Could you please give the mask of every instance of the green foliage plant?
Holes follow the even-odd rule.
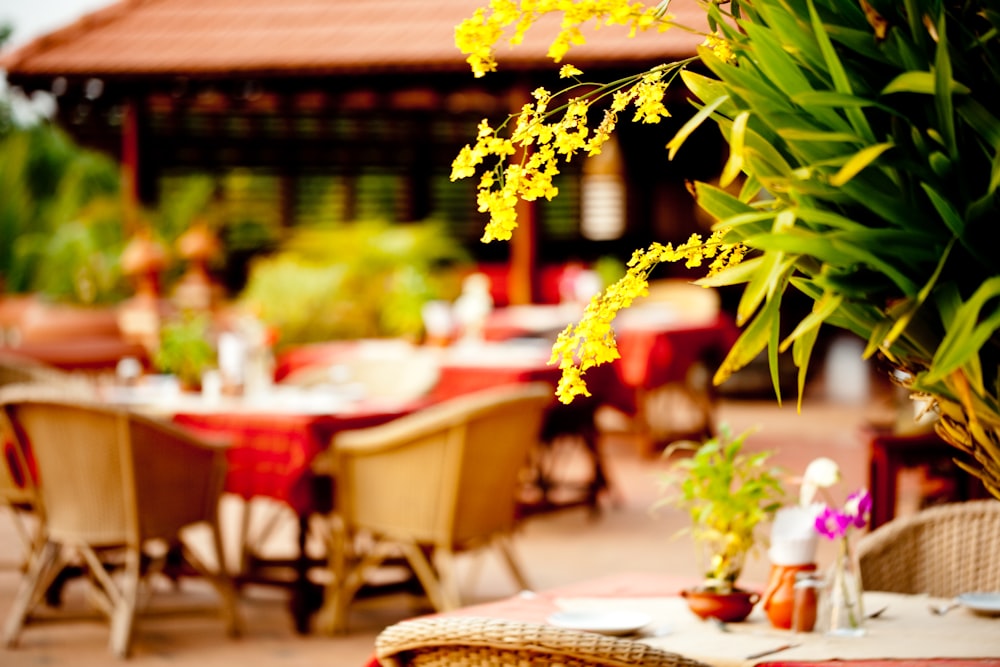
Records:
[[[13,129],[0,139],[0,241],[0,289],[13,293],[37,292],[53,301],[80,304],[114,303],[127,293],[127,286],[120,272],[119,258],[124,242],[118,169],[110,159],[93,152],[80,150],[60,129],[44,123],[30,127]]]
[[[208,315],[194,312],[184,312],[167,321],[161,326],[159,346],[154,353],[152,361],[156,369],[162,373],[175,375],[183,386],[190,388],[200,387],[203,372],[217,365],[217,354],[212,339],[211,321]]]
[[[629,25],[634,30],[689,29],[706,35],[695,59],[663,64],[612,83],[590,83],[570,64],[559,70],[571,82],[562,94],[537,89],[534,102],[495,129],[484,120],[477,139],[454,160],[453,179],[480,173],[480,203],[491,214],[487,236],[506,239],[516,225],[515,200],[556,195],[547,185],[562,161],[580,153],[595,153],[625,111],[637,122],[657,122],[670,113],[662,105],[667,84],[683,82],[697,111],[665,148],[672,157],[697,127],[714,123],[730,146],[719,184],[693,183],[696,201],[715,221],[711,235],[636,250],[625,277],[592,302],[581,322],[563,332],[553,351],[564,373],[558,392],[564,402],[586,392],[585,370],[618,357],[611,323],[617,313],[646,291],[648,273],[664,261],[707,267],[702,286],[743,286],[736,315],[743,332],[714,376],[717,384],[766,351],[777,392],[779,354],[789,350],[797,367],[800,402],[812,351],[823,325],[851,331],[866,342],[864,356],[885,360],[910,390],[933,398],[940,410],[939,433],[969,456],[967,467],[1000,497],[1000,262],[996,261],[1000,164],[1000,10],[995,0],[740,0],[704,2],[704,26],[677,26],[670,18],[668,0],[654,6],[625,1],[576,0],[570,9],[557,2],[492,2],[458,27],[456,40],[479,76],[496,67],[492,49],[510,28],[516,40],[543,14],[565,11],[565,21],[550,53],[557,61],[584,38],[578,28],[585,22]],[[811,299],[812,312],[789,323],[785,297],[792,290]],[[530,158],[519,159],[518,149],[531,145]],[[592,129],[587,118],[602,119]]]
[[[768,464],[773,452],[767,451],[749,453],[744,450],[747,437],[753,432],[749,429],[734,437],[726,425],[721,425],[718,435],[699,443],[681,441],[673,444],[664,451],[664,457],[673,461],[669,469],[660,479],[663,495],[654,507],[671,506],[687,511],[691,521],[690,532],[693,539],[703,549],[705,574],[703,585],[704,589],[725,593],[732,591],[748,555],[758,542],[755,530],[760,523],[771,520],[783,501],[784,493],[779,470]]]
[[[326,340],[392,337],[418,338],[423,334],[422,307],[428,300],[456,298],[460,283],[454,271],[468,262],[465,250],[436,223],[427,222],[396,225],[380,221],[362,221],[354,223],[300,228],[284,241],[273,255],[257,259],[252,265],[248,284],[239,296],[239,302],[279,332],[279,345],[299,344]]]

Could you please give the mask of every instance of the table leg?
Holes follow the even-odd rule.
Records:
[[[312,615],[322,606],[323,592],[320,586],[310,581],[308,574],[312,564],[306,550],[306,544],[309,527],[309,515],[298,517],[297,557],[294,563],[294,578],[289,605],[296,632],[300,634],[309,634]]]
[[[893,459],[885,441],[881,437],[876,437],[871,440],[869,484],[872,496],[871,529],[874,529],[892,519],[895,513],[897,464]]]

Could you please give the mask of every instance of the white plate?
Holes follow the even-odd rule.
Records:
[[[637,631],[651,622],[651,616],[643,612],[631,610],[580,610],[576,611],[562,611],[551,614],[547,620],[552,625],[563,628],[587,631],[610,635],[626,635]]]
[[[977,613],[988,615],[1000,615],[1000,592],[969,592],[958,595],[956,599],[960,604]]]

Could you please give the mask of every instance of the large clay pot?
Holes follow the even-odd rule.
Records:
[[[768,583],[761,599],[761,604],[772,625],[777,628],[791,629],[795,599],[795,591],[794,587],[797,575],[801,572],[815,572],[816,564],[788,565],[773,564],[771,568]],[[815,621],[815,613],[811,621]],[[811,626],[812,622],[806,623]]]
[[[760,598],[759,593],[736,589],[729,593],[723,593],[702,589],[695,588],[682,590],[680,595],[684,597],[691,611],[703,619],[714,618],[724,622],[737,622],[744,621]]]

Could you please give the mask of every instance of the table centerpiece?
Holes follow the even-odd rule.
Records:
[[[679,441],[666,448],[662,456],[673,462],[660,480],[664,494],[653,507],[673,506],[689,513],[691,524],[686,530],[700,549],[704,578],[699,586],[684,590],[682,594],[692,611],[703,618],[712,617],[727,623],[744,620],[759,599],[758,593],[741,589],[736,585],[747,557],[757,543],[757,526],[772,517],[781,504],[783,492],[779,470],[768,465],[771,451],[745,452],[744,448],[750,429],[733,437],[727,425],[721,425],[717,435],[701,442]]]

